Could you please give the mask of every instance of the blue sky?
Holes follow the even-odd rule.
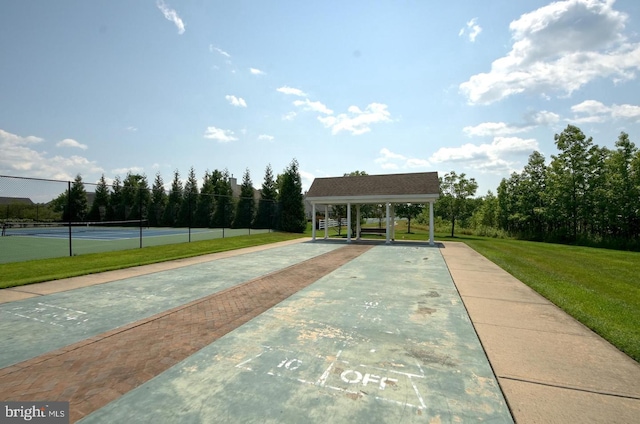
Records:
[[[68,180],[81,173],[84,182],[96,182],[103,173],[109,181],[128,172],[145,173],[151,183],[158,171],[168,186],[176,168],[184,179],[192,166],[200,179],[206,170],[226,169],[239,179],[248,167],[255,187],[261,186],[267,164],[278,174],[296,157],[306,190],[314,177],[337,176],[359,169],[370,174],[435,171],[465,173],[479,182],[478,196],[494,190],[502,178],[522,169],[531,151],[540,150],[547,158],[556,153],[553,137],[569,124],[577,125],[600,146],[612,146],[621,130],[637,143],[640,126],[640,3],[635,0],[501,1],[352,1],[348,2],[156,0],[31,0],[0,3],[0,175],[23,176]]]

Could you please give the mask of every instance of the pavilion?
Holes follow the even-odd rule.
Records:
[[[347,204],[347,243],[351,243],[351,205],[356,205],[357,221],[357,237],[360,238],[360,206],[364,204],[382,204],[386,206],[386,243],[390,244],[393,237],[394,226],[390,223],[395,217],[391,205],[401,203],[429,204],[429,244],[434,246],[434,219],[433,206],[439,195],[439,182],[437,172],[350,176],[321,178],[315,178],[306,195],[306,199],[312,206],[312,239],[316,240],[316,206],[324,205],[325,218],[328,217],[329,205]],[[324,238],[328,239],[328,228],[325,224],[324,233]]]

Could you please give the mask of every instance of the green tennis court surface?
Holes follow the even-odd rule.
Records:
[[[85,227],[79,226],[71,228],[72,238],[71,248],[74,255],[122,250],[139,248],[142,240],[142,247],[197,241],[244,235],[265,233],[271,231],[267,229],[191,228],[174,228],[146,227],[142,228],[130,227]],[[63,225],[58,227],[24,228],[7,229],[7,235],[0,238],[0,263],[6,263],[48,258],[69,256],[70,252],[69,239],[69,228]]]
[[[319,422],[480,422],[509,423],[513,422],[501,392],[439,250],[435,248],[396,245],[377,246],[173,367],[85,418],[82,422]],[[296,246],[290,253],[337,245],[304,243]],[[275,249],[267,254],[253,259],[267,261],[276,260],[284,252]],[[183,268],[184,276],[192,274]]]

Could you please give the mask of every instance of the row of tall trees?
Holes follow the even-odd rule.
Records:
[[[497,226],[517,236],[530,239],[569,242],[600,242],[621,247],[638,247],[640,240],[640,151],[624,132],[619,135],[614,149],[598,146],[577,127],[569,125],[563,132],[555,136],[555,145],[560,153],[552,156],[548,165],[540,152],[533,152],[522,172],[513,174],[507,179],[503,179],[498,188],[497,197],[484,200],[495,203],[491,208],[494,212]]]
[[[63,221],[114,221],[147,219],[150,226],[194,227],[273,228],[291,232],[303,232],[306,227],[301,179],[296,159],[275,179],[271,166],[267,166],[260,194],[256,196],[248,168],[243,175],[239,198],[234,198],[231,183],[231,178],[227,170],[206,171],[200,187],[195,172],[191,167],[184,185],[176,169],[168,194],[161,174],[156,174],[151,188],[145,175],[129,173],[123,180],[116,176],[112,185],[108,185],[103,174],[94,191],[90,205],[86,185],[79,174],[67,192],[61,194],[53,203],[55,208],[62,212]]]

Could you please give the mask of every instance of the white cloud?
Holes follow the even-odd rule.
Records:
[[[246,108],[247,106],[246,102],[243,98],[237,97],[233,95],[226,95],[225,98],[230,104],[236,107],[242,107]]]
[[[373,161],[383,169],[390,170],[394,170],[402,168],[426,168],[430,166],[430,164],[428,160],[416,158],[408,158],[401,154],[395,153],[386,148],[382,148],[379,153],[380,156]]]
[[[178,34],[183,34],[185,31],[185,24],[174,9],[169,8],[167,4],[162,0],[157,0],[156,4],[158,8],[163,14],[166,19],[174,23],[178,29]]]
[[[267,74],[263,71],[259,69],[255,68],[249,68],[250,73],[254,75],[264,75]]]
[[[142,167],[135,166],[131,167],[127,167],[112,169],[111,172],[115,175],[126,175],[130,173],[131,174],[143,174],[144,172],[144,168]]]
[[[79,148],[85,150],[89,147],[88,146],[84,144],[82,144],[77,141],[73,139],[67,138],[68,139],[64,139],[56,144],[57,147],[64,147]]]
[[[315,175],[309,172],[299,169],[299,174],[300,174],[303,191],[307,191],[310,187],[312,183],[315,178]]]
[[[474,42],[478,35],[482,32],[482,28],[477,24],[477,18],[474,18],[466,23],[466,27],[461,28],[457,36],[462,36],[466,33],[468,34],[468,38],[470,42]]]
[[[37,150],[33,147],[45,141],[42,137],[30,136],[23,137],[0,129],[0,165],[0,174],[70,181],[74,179],[77,174],[85,175],[91,173],[104,172],[95,162],[83,157],[74,155],[69,157],[59,156],[50,157],[46,151]]]
[[[575,113],[584,114],[588,114],[592,115],[597,114],[606,113],[610,111],[610,109],[602,103],[598,101],[592,100],[587,100],[571,107],[571,111]]]
[[[292,121],[297,115],[297,113],[293,111],[287,113],[282,116],[282,120],[288,121]]]
[[[468,136],[500,136],[520,133],[525,132],[532,128],[529,126],[520,126],[510,125],[503,122],[486,122],[475,126],[467,126],[463,128],[463,132]]]
[[[134,132],[138,131],[138,128],[133,126],[129,126],[125,128],[125,129],[129,131]]]
[[[298,107],[302,107],[306,111],[313,111],[329,115],[333,114],[333,111],[325,106],[324,104],[318,101],[311,101],[307,98],[308,99],[294,101],[293,104]]]
[[[389,111],[387,109],[387,105],[379,103],[370,103],[363,111],[356,106],[350,106],[347,113],[343,113],[336,116],[327,116],[325,117],[319,116],[318,120],[328,128],[331,128],[332,134],[336,134],[342,131],[350,132],[353,135],[360,135],[371,131],[370,126],[375,123],[386,122],[392,121]]]
[[[538,149],[538,142],[534,139],[524,139],[517,137],[495,137],[491,143],[476,144],[468,143],[458,147],[444,147],[435,152],[429,159],[432,163],[457,163],[473,169],[490,172],[497,172],[501,173],[513,170],[513,160],[507,160],[516,157],[527,156],[533,151]]]
[[[258,140],[265,141],[273,141],[274,139],[274,137],[270,135],[262,134],[258,136]]]
[[[299,89],[286,86],[285,86],[278,88],[276,91],[280,92],[284,94],[297,96],[300,97],[307,97],[307,94],[303,92],[303,91]]]
[[[557,123],[560,119],[559,115],[553,112],[545,111],[539,111],[526,116],[526,121],[538,125],[549,125]]]
[[[15,134],[10,133],[0,129],[0,140],[3,144],[3,146],[15,145],[28,144],[39,143],[45,140],[39,137],[33,136],[22,137]]]
[[[575,123],[601,123],[613,119],[622,119],[636,121],[640,121],[640,106],[627,104],[607,106],[601,102],[594,100],[586,100],[571,107],[571,111],[576,115],[572,118],[566,120]]]
[[[554,2],[522,16],[510,24],[513,42],[510,53],[494,61],[489,72],[474,75],[458,87],[471,104],[489,104],[518,93],[529,92],[545,96],[551,93],[567,96],[597,78],[609,78],[616,82],[633,79],[640,66],[640,43],[629,43],[623,33],[628,16],[612,8],[614,0],[568,0]]]
[[[210,44],[209,47],[209,51],[212,52],[216,52],[225,57],[229,59],[230,57],[231,59],[231,55],[225,51],[217,47],[212,44]]]
[[[234,132],[230,130],[226,130],[222,129],[212,126],[206,128],[207,129],[204,135],[204,138],[216,140],[220,142],[229,142],[239,140],[234,136]]]
[[[467,126],[463,128],[463,132],[468,136],[503,136],[527,132],[539,126],[544,126],[554,124],[560,120],[560,116],[555,113],[547,111],[531,112],[524,116],[524,123],[514,124],[509,124],[502,122],[486,122],[473,126]]]
[[[612,105],[612,111],[611,113],[613,118],[620,118],[625,119],[640,120],[640,106],[627,104],[619,105]]]

